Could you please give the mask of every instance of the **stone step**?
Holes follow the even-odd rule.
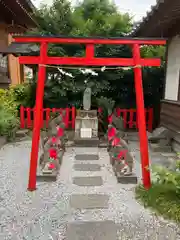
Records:
[[[84,161],[99,160],[99,156],[96,154],[77,154],[75,157],[76,160]]]
[[[103,181],[101,176],[94,176],[92,177],[74,177],[73,180],[73,184],[80,186],[99,186],[103,185]]]
[[[108,207],[109,196],[108,195],[96,194],[72,194],[70,197],[70,207],[76,209],[107,209]]]
[[[168,153],[172,152],[172,147],[170,146],[160,146],[160,144],[152,143],[149,144],[151,150],[154,152],[161,152],[166,153],[164,152]]]
[[[73,170],[80,171],[100,171],[101,170],[101,166],[98,164],[74,164],[73,168],[75,169]]]
[[[117,227],[115,223],[112,221],[108,220],[106,221],[101,221],[87,222],[89,221],[83,222],[77,222],[69,223],[67,227],[67,240],[117,240]]]
[[[24,137],[23,136],[28,134],[29,132],[29,130],[27,129],[20,129],[16,131],[16,135],[20,137]]]
[[[99,143],[99,139],[97,138],[75,138],[74,140],[75,146],[88,147],[98,147]]]

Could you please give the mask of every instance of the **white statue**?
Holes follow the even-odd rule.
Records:
[[[84,92],[83,99],[83,109],[88,111],[89,110],[91,109],[91,88],[86,88]]]

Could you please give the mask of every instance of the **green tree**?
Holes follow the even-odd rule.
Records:
[[[133,25],[131,17],[127,14],[121,14],[115,4],[108,0],[85,0],[72,7],[69,1],[63,0],[54,0],[52,6],[42,5],[36,13],[37,20],[39,24],[38,28],[34,30],[31,34],[51,35],[61,35],[79,37],[122,37],[129,33],[132,29]],[[115,106],[125,107],[127,108],[136,107],[134,83],[134,75],[132,69],[126,71],[122,69],[105,70],[104,72],[97,70],[98,76],[84,75],[77,69],[63,70],[72,74],[73,78],[61,73],[55,68],[47,68],[48,77],[46,82],[44,104],[47,106],[60,107],[71,103],[79,105],[82,98],[82,92],[86,85],[92,86],[93,104],[96,104],[98,99],[102,96],[115,100]],[[162,96],[163,76],[163,67],[161,68],[143,68],[144,81],[143,82],[146,107],[154,105],[159,103]],[[112,46],[106,45],[98,45],[96,48],[96,57],[132,57],[132,51],[129,46],[121,45]],[[84,46],[74,45],[65,45],[53,44],[49,46],[49,56],[83,56],[85,52]],[[160,56],[164,60],[164,47],[149,47],[145,46],[141,48],[141,55],[144,57],[155,57]],[[32,82],[33,90],[35,85],[35,81]],[[85,79],[87,82],[85,85]]]

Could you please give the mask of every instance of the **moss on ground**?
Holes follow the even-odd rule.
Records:
[[[137,185],[135,193],[136,193],[136,199],[141,201],[140,202],[144,204],[144,207],[149,207],[159,215],[163,216],[166,219],[170,219],[180,223],[180,195],[177,194],[173,185],[172,184],[166,185],[168,184],[153,184],[151,188],[149,190],[143,189],[145,188],[141,185]]]

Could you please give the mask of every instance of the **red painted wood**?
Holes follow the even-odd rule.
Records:
[[[124,126],[125,130],[127,126],[127,116],[128,110],[124,109],[123,114]]]
[[[146,45],[164,45],[166,44],[166,40],[162,39],[144,39],[136,39],[116,38],[111,38],[107,39],[99,38],[78,38],[54,37],[38,37],[34,36],[30,37],[20,36],[14,36],[15,42],[19,42],[30,43],[35,42],[40,43],[44,42],[49,43],[55,43],[74,44],[114,44],[126,44],[131,45],[135,44]]]
[[[69,126],[69,108],[66,108],[66,116],[65,123],[67,130]]]
[[[27,116],[27,128],[31,128],[32,127],[31,114],[31,109],[30,108],[26,108]]]
[[[129,109],[130,114],[130,118],[128,123],[129,125],[130,130],[132,127],[133,129],[134,124],[133,120],[134,114],[134,110],[133,109]]]
[[[116,112],[117,117],[121,117],[123,118],[124,126],[125,130],[127,128],[127,124],[130,128],[134,128],[134,124],[138,130],[138,117],[136,113],[136,110],[126,109],[122,109],[118,108],[117,107]],[[75,123],[76,111],[75,107],[72,107],[72,109],[68,108],[66,108],[66,116],[64,120],[65,124],[66,124],[66,128],[70,126],[68,125],[71,124],[71,126],[74,130],[75,127]],[[25,112],[28,110],[22,106],[20,108],[20,126],[22,129],[26,127],[31,128],[34,116],[32,120],[29,115],[29,122],[28,126],[26,125],[27,119],[26,117],[25,119]],[[147,129],[148,131],[152,131],[153,119],[153,109],[151,108],[149,109],[145,109],[146,117],[146,121]],[[50,113],[52,109],[54,113],[58,112],[61,114],[64,109],[60,108],[61,109],[52,108],[54,109],[46,108],[42,110],[45,112],[45,124],[46,128],[48,128],[50,119]],[[127,116],[128,112],[131,112],[131,116],[132,115],[136,114],[136,120],[135,120],[131,122],[127,122]],[[97,111],[102,113],[102,108],[99,107]],[[42,119],[41,127],[44,126],[44,119]],[[33,115],[33,117],[35,113],[34,111],[36,110],[28,108],[34,113]]]
[[[95,47],[94,44],[87,44],[86,47],[86,57],[87,59],[91,59],[94,58],[95,51]]]
[[[75,129],[75,122],[76,114],[76,110],[74,106],[73,105],[71,112],[72,110],[72,129]]]
[[[25,127],[25,120],[24,111],[24,107],[22,106],[20,106],[20,128],[24,129]]]
[[[38,70],[38,77],[36,93],[36,98],[35,111],[36,113],[34,117],[34,123],[32,139],[32,147],[31,151],[30,168],[29,177],[28,190],[32,191],[36,190],[36,176],[37,166],[39,147],[39,142],[41,125],[42,113],[43,106],[44,86],[46,75],[46,69],[45,67],[41,65]],[[47,54],[48,46],[46,43],[42,43],[40,48],[40,52],[41,62],[43,65]]]
[[[150,173],[149,166],[149,162],[148,145],[146,129],[145,113],[144,104],[143,86],[142,83],[142,72],[141,68],[135,68],[134,71],[135,82],[136,98],[137,111],[138,115],[139,127],[140,147],[141,158],[142,174],[143,180],[143,184],[146,189],[149,189],[151,185]],[[133,52],[134,62],[137,66],[140,62],[140,49],[138,44],[133,45]]]
[[[92,66],[135,66],[134,61],[132,58],[99,58],[79,57],[47,57],[45,61],[44,60],[44,64],[51,65],[73,65]],[[19,63],[22,64],[40,64],[40,57],[36,57],[30,56],[31,57],[25,56],[20,56],[19,59]],[[146,58],[148,59],[141,59],[138,65],[147,66],[160,66],[161,64],[161,60],[159,59],[150,59]]]

